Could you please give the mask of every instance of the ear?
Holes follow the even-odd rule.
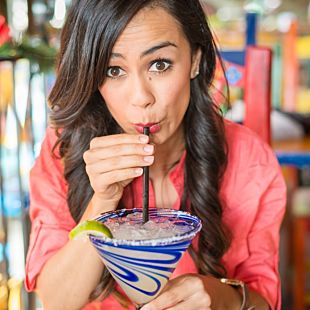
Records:
[[[201,58],[202,53],[200,48],[198,48],[195,52],[192,57],[191,74],[191,79],[193,79],[199,75],[199,71]]]

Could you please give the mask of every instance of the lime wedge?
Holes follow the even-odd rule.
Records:
[[[88,239],[88,235],[94,235],[100,237],[105,236],[103,237],[113,238],[112,234],[108,227],[102,223],[95,220],[88,220],[79,224],[69,232],[69,239],[71,240],[84,239]]]

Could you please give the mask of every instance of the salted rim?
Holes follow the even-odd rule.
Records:
[[[192,215],[188,212],[179,210],[171,209],[164,209],[150,208],[149,211],[150,216],[153,211],[159,212],[163,212],[164,215],[165,212],[173,214],[174,213],[179,217],[185,216],[189,217],[195,226],[193,230],[180,234],[170,237],[149,239],[137,240],[131,240],[110,238],[103,235],[99,237],[91,234],[89,234],[89,237],[92,242],[97,242],[103,245],[112,245],[116,246],[120,245],[137,246],[155,246],[162,245],[173,244],[180,241],[185,241],[193,239],[198,232],[200,231],[202,226],[201,221],[197,216]],[[117,214],[123,212],[129,212],[131,213],[138,212],[142,213],[142,209],[138,208],[131,209],[122,209],[114,211],[110,211],[103,213],[94,220],[104,223],[105,222],[101,220],[103,216],[109,218],[109,214]]]

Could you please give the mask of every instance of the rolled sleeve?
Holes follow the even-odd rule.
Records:
[[[27,290],[31,291],[35,289],[36,279],[42,268],[49,258],[55,254],[68,240],[68,232],[74,227],[75,223],[71,216],[66,200],[67,186],[63,176],[63,167],[60,159],[52,155],[52,149],[57,138],[53,129],[48,128],[42,145],[40,154],[33,167],[30,174],[30,217],[32,224],[26,263],[26,274],[25,285]]]

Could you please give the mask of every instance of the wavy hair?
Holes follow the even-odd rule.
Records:
[[[58,134],[58,140],[54,148],[59,145],[60,155],[64,163],[64,175],[68,185],[68,205],[72,216],[77,223],[92,197],[93,191],[86,173],[82,154],[88,149],[92,138],[121,132],[121,129],[111,115],[98,89],[104,80],[113,46],[131,19],[143,8],[162,7],[178,21],[191,47],[193,54],[199,47],[202,52],[200,67],[200,75],[191,81],[191,90],[190,103],[184,119],[184,128],[186,152],[184,190],[181,208],[186,209],[189,201],[190,211],[202,219],[203,225],[199,239],[198,252],[190,248],[190,252],[200,272],[218,277],[225,275],[225,270],[221,262],[221,258],[229,246],[229,235],[222,221],[222,209],[219,193],[221,181],[226,166],[227,156],[227,148],[222,115],[210,94],[218,53],[216,45],[199,0],[93,0],[83,1],[75,0],[70,8],[61,36],[61,46],[57,66],[57,79],[49,97],[49,102],[51,107],[50,120]],[[117,295],[114,281],[105,269],[100,283],[91,295],[90,300],[100,297],[105,298],[112,292]]]

